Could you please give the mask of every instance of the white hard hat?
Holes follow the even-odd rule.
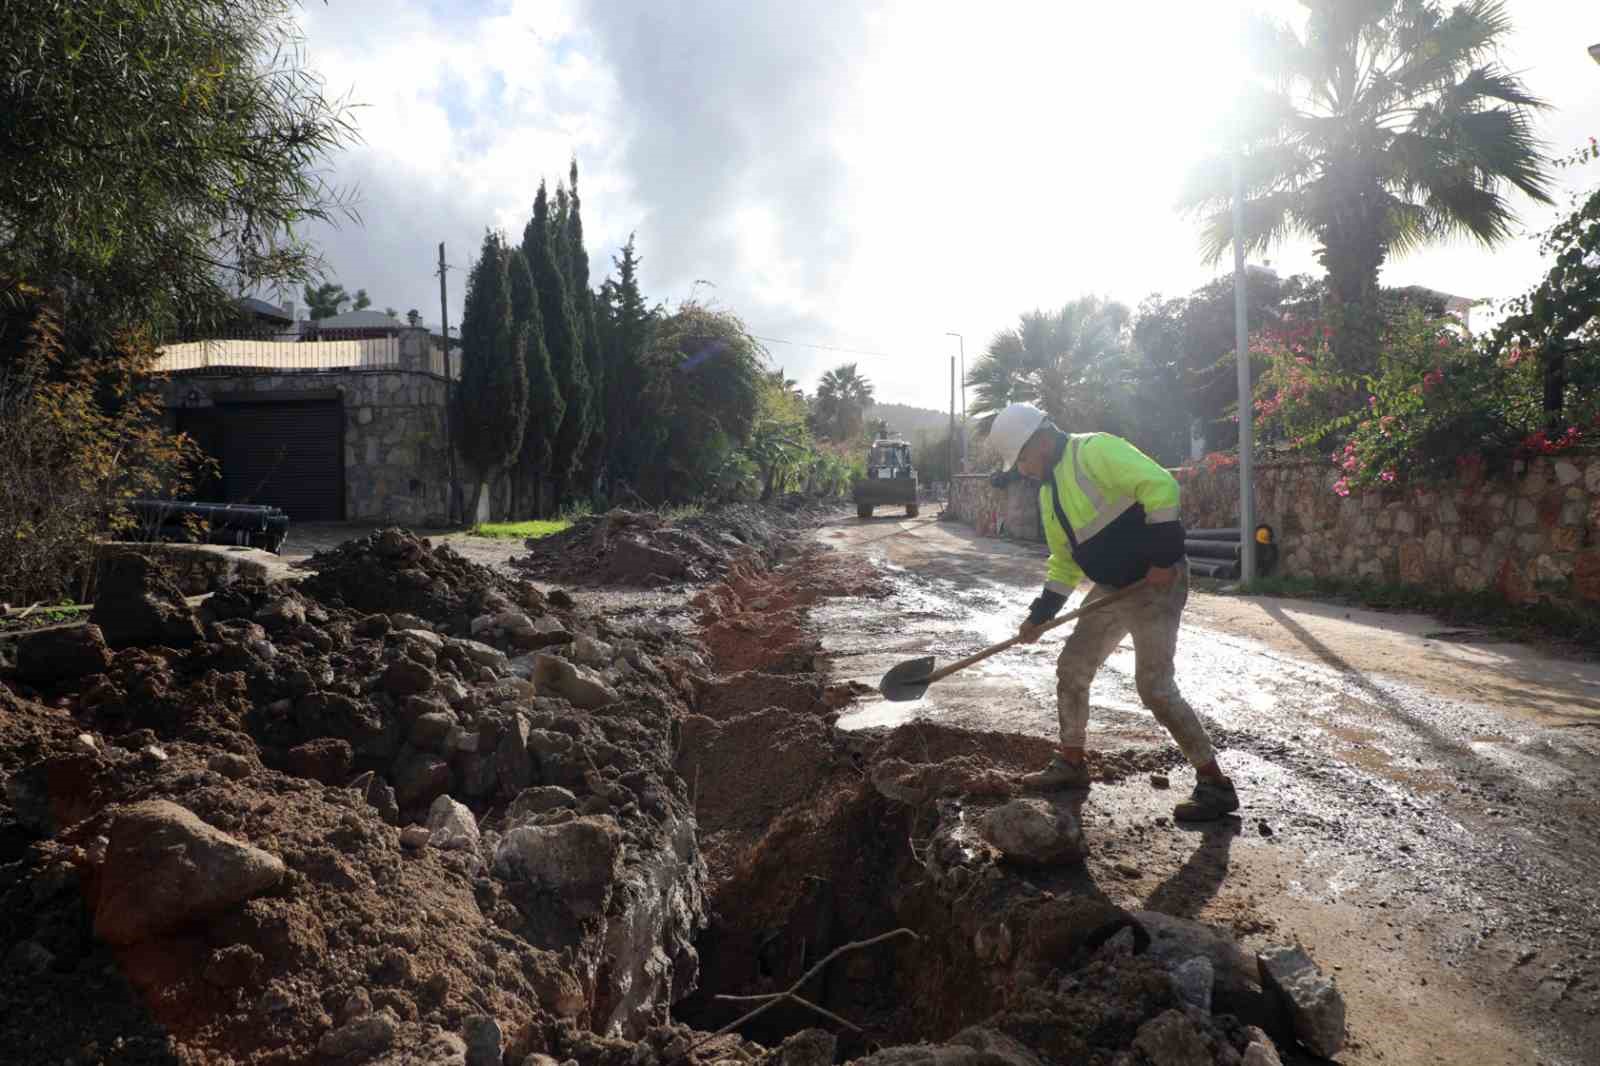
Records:
[[[1047,415],[1034,405],[1023,402],[1009,404],[995,417],[990,429],[988,439],[998,452],[1002,462],[1001,470],[1009,471],[1015,463],[1021,451],[1028,441],[1047,420]]]

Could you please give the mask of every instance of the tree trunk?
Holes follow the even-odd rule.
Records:
[[[1379,303],[1379,273],[1387,253],[1384,210],[1376,180],[1366,181],[1366,174],[1342,174],[1332,178],[1349,190],[1334,202],[1316,255],[1328,273],[1324,315],[1332,331],[1332,349],[1338,371],[1346,376],[1375,370],[1381,344],[1382,319]]]

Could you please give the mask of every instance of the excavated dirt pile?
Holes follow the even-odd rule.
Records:
[[[14,1062],[413,1064],[417,1066],[814,1066],[859,1057],[880,1066],[1028,1066],[1072,1062],[1144,1066],[1277,1062],[1272,1038],[1333,1039],[1326,990],[1289,955],[1274,963],[1300,995],[1292,1022],[1228,935],[1188,921],[1119,909],[1102,896],[1078,858],[1083,839],[1071,804],[1014,797],[1012,779],[1048,755],[1041,739],[920,724],[861,734],[837,729],[838,710],[862,692],[827,682],[806,613],[823,596],[883,594],[883,578],[863,561],[794,542],[766,518],[716,565],[716,580],[696,597],[699,639],[503,577],[400,530],[385,530],[314,559],[300,587],[237,584],[191,610],[152,568],[130,561],[94,609],[103,623],[26,634],[0,691],[0,996],[0,1041]],[[718,998],[785,992],[835,949],[901,929],[910,933],[838,957],[795,991],[830,1016],[787,1000],[752,1021],[739,1020],[755,1004]],[[1123,757],[1093,767],[1103,780],[1146,768]],[[611,517],[616,537],[641,535],[635,519]]]
[[[773,564],[787,552],[794,533],[810,524],[821,511],[816,504],[795,499],[785,510],[747,505],[728,505],[674,522],[656,512],[636,512],[619,509],[579,519],[563,533],[527,540],[528,555],[513,561],[532,578],[587,585],[661,586],[680,582],[698,584],[720,579],[735,560],[754,559],[764,566]]]
[[[241,584],[213,597],[199,613],[175,614],[158,573],[108,583],[96,616],[156,619],[161,642],[111,651],[95,625],[25,637],[18,660],[31,668],[0,685],[0,761],[5,799],[0,808],[0,986],[7,1001],[0,1037],[16,1062],[521,1062],[529,1053],[558,1053],[585,1031],[638,1039],[666,1020],[667,1006],[695,984],[705,878],[684,783],[671,769],[676,719],[704,666],[694,646],[663,633],[613,626],[558,594],[548,598],[397,530],[386,530],[312,562],[319,574],[300,589]]]

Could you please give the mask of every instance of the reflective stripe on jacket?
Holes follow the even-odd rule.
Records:
[[[1046,590],[1065,596],[1086,576],[1098,583],[1119,587],[1140,579],[1151,565],[1170,566],[1183,557],[1183,536],[1179,513],[1180,489],[1174,476],[1123,438],[1105,433],[1064,435],[1061,451],[1048,479],[1040,486],[1039,503],[1050,554]],[[1071,537],[1061,523],[1062,515],[1071,525]]]

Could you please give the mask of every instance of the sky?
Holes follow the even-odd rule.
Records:
[[[328,161],[328,179],[358,191],[361,221],[313,229],[332,279],[387,306],[439,321],[437,245],[446,242],[451,323],[458,323],[467,267],[490,226],[520,238],[540,177],[556,183],[577,158],[592,276],[598,283],[631,233],[636,236],[645,295],[670,307],[692,297],[736,312],[767,347],[772,362],[809,391],[828,368],[854,360],[884,401],[944,408],[950,400],[949,358],[964,346],[967,367],[1019,314],[1092,293],[1134,304],[1150,294],[1183,295],[1232,265],[1202,261],[1196,222],[1174,207],[1185,166],[1213,146],[1215,121],[1238,84],[1237,1],[1157,0],[1072,4],[811,0],[807,3],[688,0],[306,0],[299,14],[306,64],[352,104],[362,141]],[[1582,0],[1509,0],[1516,29],[1501,59],[1554,107],[1538,123],[1552,154],[1565,154],[1600,130],[1600,69],[1584,49],[1600,40],[1600,9]],[[1534,237],[1559,211],[1516,200],[1527,235],[1492,251],[1467,243],[1437,246],[1386,265],[1384,284],[1418,284],[1473,298],[1506,299],[1530,288],[1543,272]],[[1266,256],[1280,273],[1318,272],[1309,243],[1294,242]],[[1559,171],[1558,205],[1600,173]],[[1294,0],[1255,0],[1250,9],[1295,18]]]

